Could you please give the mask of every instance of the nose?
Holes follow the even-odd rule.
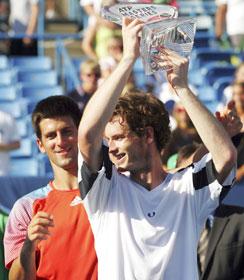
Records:
[[[114,141],[112,140],[110,140],[108,144],[109,146],[109,153],[113,153],[112,154],[116,152],[117,150],[117,148]]]
[[[57,136],[57,145],[62,146],[65,144],[65,137],[60,133],[58,133]]]

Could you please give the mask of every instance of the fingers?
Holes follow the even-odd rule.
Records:
[[[53,216],[47,213],[40,211],[34,216],[28,228],[28,238],[29,240],[34,242],[44,240],[46,240],[50,234],[49,227],[54,227]]]
[[[139,19],[136,18],[136,19],[131,18],[127,17],[123,17],[122,20],[122,26],[125,26],[132,27],[137,25],[140,24],[143,26],[144,24],[144,22]]]
[[[133,28],[133,32],[137,35],[138,35],[144,25],[144,24],[141,20],[137,19],[127,18],[129,17],[123,17],[122,22],[122,28],[125,29],[130,29],[132,30]]]
[[[229,110],[235,110],[235,101],[232,100],[228,102],[227,107]]]
[[[222,124],[225,128],[228,133],[231,137],[237,134],[241,131],[243,125],[240,118],[237,113],[234,102],[229,102],[227,106],[220,112],[217,112],[215,113],[216,117]]]
[[[139,55],[139,50],[140,38],[139,36],[141,31],[144,24],[138,19],[133,19],[126,17],[125,16],[122,20],[122,24],[123,44],[123,57],[132,61],[134,61]]]

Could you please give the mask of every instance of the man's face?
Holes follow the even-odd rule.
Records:
[[[244,65],[240,67],[236,74],[236,81],[240,82],[244,82]]]
[[[234,85],[233,88],[233,100],[234,100],[237,107],[240,108],[244,109],[244,86],[237,84],[239,85]]]
[[[52,118],[43,119],[40,123],[41,139],[37,139],[37,143],[41,152],[47,154],[51,163],[57,166],[66,170],[71,170],[77,167],[78,147],[77,140],[78,142],[77,136],[78,134],[77,129],[71,117],[65,116],[64,117]]]
[[[148,152],[147,145],[145,137],[139,137],[134,133],[129,131],[128,124],[124,121],[122,121],[122,117],[116,116],[106,125],[105,130],[105,137],[108,142],[109,150],[109,155],[110,159],[115,165],[120,172],[128,171],[137,172],[144,171],[147,167]]]
[[[83,70],[81,73],[80,78],[82,82],[93,86],[97,85],[98,81],[100,77],[100,73],[99,73],[95,70],[87,68],[88,69]]]

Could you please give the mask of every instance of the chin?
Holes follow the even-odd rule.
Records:
[[[128,171],[130,171],[126,168],[120,167],[116,166],[116,167],[118,171],[118,172],[122,173]]]

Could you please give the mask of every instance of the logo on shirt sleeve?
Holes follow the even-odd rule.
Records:
[[[75,206],[79,204],[82,204],[83,202],[81,198],[82,197],[76,196],[75,197],[70,204],[70,206]]]

